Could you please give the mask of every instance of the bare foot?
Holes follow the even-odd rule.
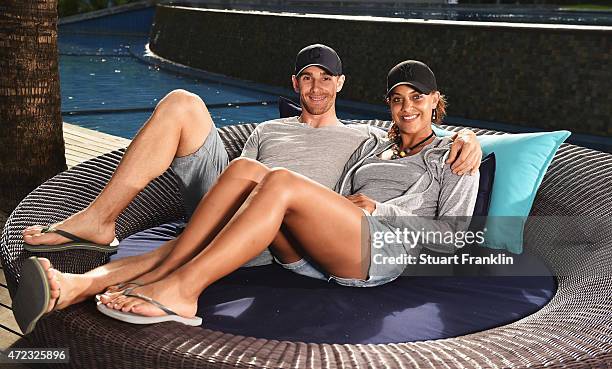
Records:
[[[130,282],[123,282],[125,283],[109,286],[103,294],[99,295],[100,301],[105,304],[113,303],[119,297],[123,296],[123,292],[128,288],[134,288],[142,286],[148,285],[161,280],[167,276],[171,272],[169,271],[166,272],[163,268],[158,267],[142,275],[136,279]]]
[[[182,294],[179,287],[180,283],[171,278],[167,278],[145,286],[134,288],[132,292],[144,295],[157,301],[172,310],[177,314],[184,317],[194,317],[197,311],[197,296],[187,296]],[[118,297],[111,303],[106,303],[106,307],[125,312],[130,312],[144,316],[162,316],[167,315],[167,313],[143,299],[123,295]]]
[[[140,279],[138,279],[131,281],[127,282],[123,282],[119,284],[109,286],[104,292],[102,296],[108,296],[115,293],[124,291],[125,289],[130,288],[141,286],[147,284]]]
[[[104,301],[110,301],[121,294],[124,290],[128,288],[132,288],[142,286],[153,283],[165,277],[166,273],[162,274],[156,272],[156,269],[153,270],[142,275],[136,279],[118,284],[114,285],[108,287],[102,295],[105,299]]]
[[[84,291],[83,287],[87,285],[83,283],[82,278],[78,275],[63,273],[53,268],[50,261],[45,258],[38,258],[43,268],[45,269],[50,288],[50,301],[47,312],[65,308],[71,305],[85,300],[88,296],[83,296],[82,292]]]
[[[87,209],[73,215],[61,222],[52,225],[51,227],[66,231],[79,237],[100,244],[110,244],[115,237],[115,226],[114,221],[110,222],[105,222],[91,210]],[[56,233],[42,233],[42,229],[46,226],[35,225],[25,229],[22,233],[25,242],[31,245],[55,245],[69,242],[70,240]]]

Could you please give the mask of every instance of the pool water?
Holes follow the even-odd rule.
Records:
[[[196,93],[205,101],[216,125],[221,126],[252,122],[259,122],[278,118],[278,96],[274,95],[172,73],[144,63],[130,54],[129,49],[141,50],[148,41],[148,27],[142,18],[152,20],[153,12],[152,8],[60,26],[58,47],[60,54],[60,75],[63,121],[125,138],[132,138],[151,114],[159,100],[172,90],[183,89]],[[348,119],[366,119],[362,115],[339,111],[338,117]],[[134,29],[133,18],[139,18],[140,29]]]
[[[251,122],[260,122],[278,117],[278,96],[246,88],[239,88],[220,82],[213,82],[168,72],[142,62],[131,54],[130,50],[144,50],[154,15],[155,8],[149,7],[59,26],[60,76],[63,120],[84,127],[131,139],[147,119],[161,98],[174,89],[182,88],[196,93],[204,99],[217,126],[223,126]],[[471,126],[511,132],[540,131],[539,129],[487,121],[447,117],[445,121],[449,124]],[[371,107],[349,110],[337,109],[338,117],[346,119],[388,119],[388,113],[383,109],[375,109]],[[568,142],[612,153],[612,146],[607,137],[574,134],[569,138]]]
[[[278,100],[277,96],[264,94],[217,83],[203,81],[163,71],[156,67],[144,64],[128,54],[125,47],[146,42],[146,37],[122,37],[103,35],[67,35],[60,38],[60,73],[62,104],[62,114],[64,121],[126,138],[132,138],[140,127],[148,118],[159,100],[169,92],[175,89],[186,89],[199,95],[207,104],[226,105],[225,107],[209,109],[214,121],[219,126],[249,122],[258,122],[278,117],[278,105],[266,103]],[[239,106],[244,102],[262,102],[256,106]]]

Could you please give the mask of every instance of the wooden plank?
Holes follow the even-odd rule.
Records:
[[[5,350],[15,343],[15,342],[21,338],[21,337],[11,332],[0,327],[0,348],[1,350]]]
[[[0,323],[1,325],[14,331],[15,332],[21,332],[21,331],[14,318],[12,310],[3,306],[0,305]]]
[[[93,130],[64,123],[64,129],[68,134],[87,139],[95,142],[120,145],[126,146],[131,140],[111,135]]]
[[[75,158],[79,159],[79,157],[82,161],[87,160],[93,157],[98,156],[102,153],[94,152],[89,152],[89,153],[76,150],[73,149],[75,148],[67,148],[66,155],[70,155]]]
[[[73,155],[70,153],[66,153],[66,155],[67,165],[70,167],[78,164],[83,162],[84,161],[89,159],[90,158],[85,158],[78,156]]]
[[[93,139],[81,136],[77,137],[73,136],[64,136],[65,140],[66,146],[76,146],[88,148],[92,150],[102,151],[106,152],[115,150],[129,146],[130,141],[115,142],[110,140],[102,141],[97,141]]]
[[[77,145],[67,142],[66,143],[66,147],[70,148],[71,153],[80,154],[84,156],[99,155],[115,150],[115,148],[109,148],[103,149],[92,147],[87,147],[80,144],[75,144]]]
[[[86,145],[92,145],[104,148],[122,146],[127,146],[130,141],[123,139],[118,141],[107,137],[98,137],[94,136],[95,140],[82,134],[75,134],[75,132],[69,131],[65,131],[64,136],[65,140],[72,142],[79,143]]]
[[[5,349],[9,347],[20,338],[20,335],[15,334],[15,332],[21,332],[15,320],[11,309],[5,306],[11,306],[11,300],[7,287],[0,287],[0,302],[4,305],[0,305],[0,349]],[[6,284],[4,273],[0,273],[0,282]]]
[[[6,286],[7,285],[5,276],[3,270],[0,270],[0,282],[3,286],[0,286],[0,303],[1,303],[7,306],[11,306],[11,300],[9,292]],[[1,320],[0,323],[2,323]]]
[[[72,137],[65,136],[65,144],[71,146],[86,148],[93,150],[113,150],[117,148],[117,144],[111,144],[107,143],[103,144],[94,142],[93,141],[80,138],[76,139]]]
[[[68,123],[64,123],[65,154],[68,167],[72,167],[80,163],[115,150],[126,147],[130,144],[131,140],[115,136],[74,125]]]
[[[71,168],[79,164],[80,162],[81,161],[67,159],[66,162],[68,168]]]
[[[130,140],[122,137],[116,136],[109,134],[67,123],[64,123],[64,132],[65,132],[76,137],[82,137],[92,139],[99,142],[105,142],[122,143]]]
[[[0,289],[0,303],[6,305],[6,306],[10,306],[12,305],[12,301],[8,290],[6,287],[1,286]]]

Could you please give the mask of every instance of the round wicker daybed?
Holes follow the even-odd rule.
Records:
[[[585,225],[586,232],[594,235],[585,246],[560,247],[564,231],[563,222],[527,222],[528,233],[537,236],[524,246],[547,263],[564,270],[553,270],[557,275],[558,289],[551,301],[537,312],[508,325],[454,338],[408,343],[362,345],[321,344],[268,340],[234,335],[198,327],[190,327],[175,323],[165,323],[164,329],[131,325],[104,318],[90,301],[51,314],[40,320],[33,332],[18,344],[31,347],[68,347],[70,351],[70,366],[86,368],[255,368],[351,368],[355,367],[380,368],[612,368],[612,229],[609,222],[595,221]],[[93,200],[108,180],[121,158],[123,152],[114,152],[86,162],[54,177],[25,198],[8,220],[1,241],[1,256],[9,289],[13,295],[19,282],[21,263],[32,254],[23,249],[21,231],[26,225],[56,222],[83,208]],[[588,216],[594,219],[609,219],[612,215],[612,155],[564,143],[557,153],[539,189],[530,215],[543,216]],[[151,183],[123,213],[117,221],[117,235],[120,240],[140,231],[182,217],[182,203],[174,175],[169,171]],[[57,269],[65,272],[82,273],[107,262],[107,256],[91,251],[40,254],[50,259]],[[236,157],[255,124],[220,128],[221,136],[231,157]],[[565,258],[575,260],[571,254],[589,249],[579,262],[564,263]],[[388,127],[389,122],[363,121],[368,124]],[[497,134],[491,131],[477,130],[477,134]],[[457,131],[459,127],[444,127]]]

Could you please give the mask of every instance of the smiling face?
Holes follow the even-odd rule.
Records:
[[[322,115],[330,111],[335,105],[336,95],[341,89],[345,79],[344,75],[340,76],[333,76],[323,69],[317,66],[309,66],[298,76],[292,76],[292,80],[294,89],[300,96],[301,105],[305,111],[312,115]]]
[[[431,129],[432,114],[432,110],[436,108],[441,94],[436,90],[427,95],[419,92],[408,85],[399,85],[392,90],[389,96],[388,101],[391,112],[392,119],[397,125],[401,133],[408,134],[416,134],[420,132],[425,132],[429,133]]]

